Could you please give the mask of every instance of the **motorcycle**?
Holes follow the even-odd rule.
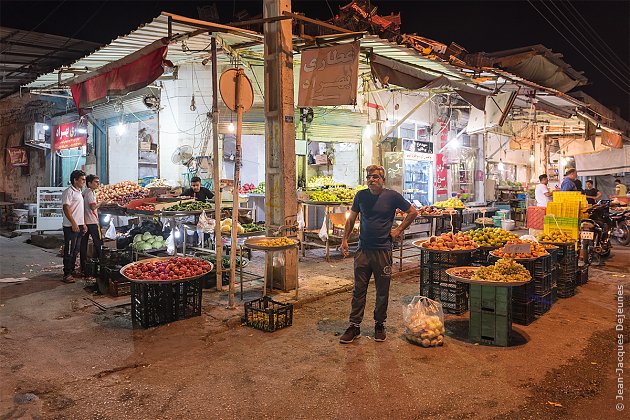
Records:
[[[614,224],[612,235],[620,245],[625,246],[630,246],[630,210],[625,211],[620,213],[615,213],[611,215],[611,219],[613,220]]]
[[[625,222],[626,216],[630,211],[627,211],[620,214],[610,215],[610,200],[603,200],[585,210],[590,218],[580,220],[580,242],[582,259],[585,265],[591,265],[596,257],[600,265],[603,258],[610,256],[612,246],[611,239],[614,238],[618,241],[623,241],[627,240],[630,233]]]

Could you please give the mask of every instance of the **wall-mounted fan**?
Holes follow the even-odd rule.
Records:
[[[177,148],[172,155],[171,160],[173,164],[180,164],[188,167],[193,160],[193,148],[188,145],[184,145]]]

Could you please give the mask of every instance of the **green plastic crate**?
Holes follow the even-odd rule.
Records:
[[[512,291],[511,287],[484,286],[476,284],[471,284],[469,292],[470,300],[470,310],[483,311],[494,313],[500,315],[507,316],[511,314],[511,309]]]
[[[469,337],[471,341],[486,344],[498,346],[509,346],[510,338],[512,331],[512,321],[511,316],[506,316],[498,315],[492,312],[480,311],[474,311],[470,310],[470,316]]]

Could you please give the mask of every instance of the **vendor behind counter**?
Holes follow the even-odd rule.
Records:
[[[182,192],[181,196],[193,197],[197,201],[201,201],[212,200],[214,197],[214,193],[208,189],[201,186],[201,179],[198,177],[193,177],[191,180],[191,188],[186,189]]]

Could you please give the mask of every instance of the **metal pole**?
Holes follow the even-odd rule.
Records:
[[[243,75],[243,69],[238,69],[235,82],[235,92],[237,117],[235,158],[233,196],[232,220],[231,241],[230,266],[229,299],[229,307],[234,309],[234,290],[236,271],[237,235],[239,199],[240,166],[241,162],[241,146],[242,124],[243,107],[241,97],[241,78]]]
[[[212,37],[211,42],[212,66],[212,122],[213,144],[213,183],[215,210],[215,236],[216,274],[216,286],[217,290],[222,290],[222,239],[220,226],[221,216],[220,170],[219,165],[220,161],[219,154],[218,121],[219,117],[218,106],[218,82],[217,51],[216,38]]]

